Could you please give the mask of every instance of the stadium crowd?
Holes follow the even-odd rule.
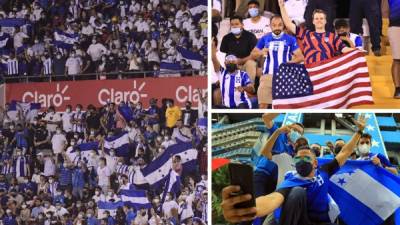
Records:
[[[212,27],[213,48],[212,59],[214,67],[213,84],[213,106],[224,108],[271,108],[273,92],[272,76],[278,72],[281,64],[288,63],[299,63],[307,65],[313,65],[354,50],[369,51],[369,40],[371,44],[371,49],[374,55],[378,57],[382,55],[381,45],[382,27],[382,11],[389,12],[388,16],[389,22],[388,37],[393,57],[392,72],[393,83],[395,87],[394,98],[400,98],[400,66],[399,62],[400,58],[399,38],[400,34],[400,12],[398,6],[399,0],[377,0],[373,1],[353,0],[347,3],[343,1],[303,0],[238,0],[234,1],[222,0],[214,0],[212,15],[213,20]],[[336,11],[344,11],[345,7],[350,10],[346,13],[340,13],[341,18],[336,16]],[[368,26],[363,25],[362,21],[365,16]],[[237,74],[234,81],[229,82],[233,74]],[[229,17],[229,26],[227,21],[225,17]]]
[[[15,107],[15,102],[8,104],[0,113],[1,128],[0,139],[0,225],[30,224],[113,225],[113,224],[158,225],[172,224],[201,225],[207,224],[207,133],[197,122],[207,117],[207,108],[201,107],[197,110],[192,109],[191,102],[187,102],[183,111],[170,99],[163,99],[161,104],[155,99],[150,99],[150,108],[144,109],[141,103],[110,103],[101,107],[87,106],[86,111],[80,103],[73,107],[69,104],[64,112],[56,112],[52,106],[42,112],[27,112]],[[189,143],[197,152],[194,169],[187,170],[179,155],[167,156],[173,158],[171,169],[180,177],[177,191],[163,192],[163,188],[155,188],[147,183],[141,170],[163,156],[164,152],[181,142]],[[121,201],[121,191],[127,189],[145,191],[150,207],[138,207],[127,204],[114,208],[100,209],[100,203],[106,205]],[[120,134],[127,134],[129,139],[128,149],[123,154],[116,146],[106,147],[106,141]],[[97,147],[87,150],[83,146],[95,142]],[[131,120],[124,119],[127,111],[131,112]]]
[[[0,74],[5,77],[10,76],[22,77],[29,76],[42,77],[33,80],[37,81],[53,75],[59,75],[58,79],[72,79],[71,75],[86,74],[93,74],[104,75],[100,78],[151,77],[162,76],[163,65],[175,65],[174,69],[185,71],[177,74],[181,76],[206,75],[207,39],[207,11],[191,13],[188,2],[181,0],[176,1],[164,0],[149,1],[127,0],[90,0],[80,1],[76,0],[66,1],[27,0],[25,1],[2,1],[0,5],[0,41],[1,69]],[[191,55],[195,55],[197,61],[191,60],[182,56],[181,51]],[[76,79],[93,79],[93,76],[85,76]]]

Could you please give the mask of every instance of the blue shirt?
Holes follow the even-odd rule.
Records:
[[[3,221],[3,224],[6,225],[17,225],[16,219],[12,216],[9,216],[5,215],[5,216],[2,221]]]
[[[127,224],[131,224],[134,220],[136,216],[136,213],[135,212],[131,210],[132,211],[128,211],[128,213],[126,215],[126,220]]]
[[[99,224],[97,219],[96,218],[92,216],[93,217],[88,218],[87,220],[87,224],[90,225],[95,225]]]
[[[228,72],[225,68],[221,67],[219,80],[220,82],[222,98],[223,105],[229,108],[237,108],[241,104],[246,104],[251,109],[251,103],[249,98],[245,92],[240,92],[235,89],[240,86],[244,87],[252,83],[248,74],[244,71],[237,70],[232,74]]]
[[[276,140],[274,145],[272,149],[272,153],[274,154],[278,154],[286,152],[288,154],[293,156],[294,154],[294,149],[293,147],[289,142],[287,135],[283,133],[284,134],[280,134]],[[275,122],[274,125],[270,128],[272,129],[268,129],[271,136],[278,128],[278,127]]]
[[[84,187],[85,182],[84,175],[83,171],[79,168],[77,168],[73,170],[72,177],[72,183],[73,187],[82,188]]]
[[[59,181],[60,185],[67,185],[72,184],[72,169],[66,168],[63,166],[61,166],[60,170],[60,174]]]
[[[268,176],[273,175],[276,177],[278,173],[277,172],[277,167],[276,163],[275,163],[264,156],[262,155],[260,156],[259,156],[257,161],[256,166],[255,172],[258,172],[263,173]]]
[[[115,219],[114,221],[113,217],[109,216],[107,220],[108,221],[107,225],[115,225]]]
[[[158,115],[160,111],[158,107],[156,106],[154,107],[150,107],[146,112],[146,114],[151,115]],[[159,118],[151,118],[148,120],[148,124],[151,125],[158,124],[159,122]]]
[[[299,48],[297,44],[296,38],[285,33],[284,33],[278,37],[273,37],[275,36],[271,33],[263,36],[258,42],[256,46],[260,50],[267,48],[268,50],[268,54],[265,60],[263,67],[263,74],[274,74],[278,69],[280,64],[285,63],[291,60],[293,52]]]

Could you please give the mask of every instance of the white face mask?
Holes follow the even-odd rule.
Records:
[[[359,152],[362,154],[368,154],[370,151],[370,146],[367,144],[359,144],[358,147]]]

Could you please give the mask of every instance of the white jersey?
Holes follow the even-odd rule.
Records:
[[[304,15],[308,0],[285,0],[285,7],[287,11],[289,17],[294,21],[295,21],[296,25],[298,25],[305,22]]]
[[[256,36],[257,39],[259,39],[263,36],[270,32],[271,32],[270,23],[269,19],[267,17],[261,16],[260,20],[258,22],[254,23],[251,19],[251,18],[246,19],[243,21],[244,27],[244,29],[252,33]]]
[[[240,86],[244,87],[251,83],[250,77],[246,72],[238,70],[233,74],[231,74],[226,70],[221,66],[219,78],[221,88],[221,92],[223,103],[223,105],[229,108],[237,108],[241,103],[246,104],[251,109],[251,103],[247,93],[243,92],[239,92],[236,88]]]

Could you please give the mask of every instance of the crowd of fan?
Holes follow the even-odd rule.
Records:
[[[7,76],[35,76],[62,75],[91,74],[98,74],[115,73],[111,78],[124,78],[117,73],[125,72],[132,72],[129,77],[160,76],[160,63],[180,63],[182,69],[189,70],[180,76],[190,76],[194,74],[200,74],[205,75],[206,67],[207,43],[207,11],[203,12],[201,18],[193,17],[186,1],[158,0],[154,1],[122,0],[90,0],[80,1],[76,0],[66,1],[57,0],[51,1],[28,0],[26,1],[3,1],[0,8],[0,20],[6,18],[24,18],[30,22],[31,26],[30,33],[23,27],[16,27],[12,29],[4,29],[11,37],[6,46],[2,49],[2,61],[5,66],[2,70],[2,74]],[[56,29],[69,34],[79,34],[79,39],[68,48],[61,48],[54,43]],[[180,47],[199,54],[204,57],[202,64],[193,66],[190,61],[183,59],[176,47]]]
[[[24,224],[130,224],[140,225],[183,224],[206,224],[207,212],[207,135],[200,135],[196,120],[205,117],[207,113],[203,110],[192,110],[190,101],[186,103],[186,107],[182,110],[174,104],[172,99],[163,99],[161,107],[155,99],[150,99],[150,108],[144,109],[141,103],[122,103],[118,105],[111,103],[99,108],[89,105],[85,112],[82,105],[68,106],[64,112],[56,112],[54,107],[49,107],[46,111],[35,116],[23,116],[23,112],[14,112],[8,103],[1,112],[0,161],[0,217],[3,225]],[[197,170],[192,172],[184,171],[178,157],[173,160],[173,168],[181,177],[181,194],[168,193],[163,203],[160,190],[153,190],[147,185],[137,187],[133,181],[140,178],[135,175],[131,177],[131,172],[139,170],[161,155],[166,148],[176,143],[177,133],[182,133],[192,141],[193,147],[198,150]],[[108,211],[100,215],[97,205],[98,201],[120,201],[119,189],[131,185],[145,190],[152,207],[148,209],[126,206],[117,208],[116,214]],[[74,146],[93,141],[104,143],[104,139],[124,131],[128,133],[130,144],[128,157],[116,157],[116,150],[105,151],[103,147],[86,155]],[[134,112],[133,120],[127,122],[117,113],[118,107],[127,104]]]

